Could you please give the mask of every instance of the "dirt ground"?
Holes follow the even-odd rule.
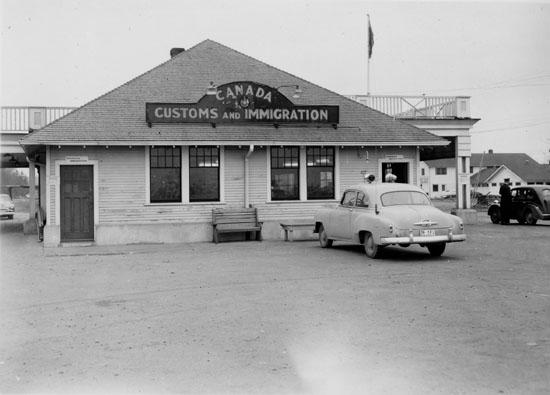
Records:
[[[19,217],[14,221],[0,220],[1,261],[0,296],[0,393],[111,394],[487,394],[550,394],[550,223],[534,226],[494,225],[482,214],[478,225],[467,226],[468,242],[449,245],[443,257],[433,258],[421,247],[387,248],[382,259],[368,260],[360,247],[336,242],[332,249],[321,249],[316,241],[278,242],[273,241],[122,246],[44,249],[34,236],[22,236]]]

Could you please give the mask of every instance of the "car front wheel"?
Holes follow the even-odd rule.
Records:
[[[381,246],[376,244],[373,237],[371,233],[367,233],[365,236],[364,243],[364,247],[366,255],[370,258],[375,259],[379,257],[380,257],[382,248]]]
[[[320,244],[322,248],[329,248],[332,246],[333,242],[333,240],[329,239],[323,225],[320,225],[319,232],[319,238]]]
[[[527,225],[536,225],[537,221],[537,219],[531,209],[529,209],[525,211],[523,218],[524,220]]]
[[[441,256],[445,250],[446,244],[444,243],[439,243],[435,244],[428,244],[427,247],[429,251],[432,256],[437,257]]]
[[[498,209],[492,209],[490,213],[490,218],[493,224],[499,224],[500,222],[500,213]]]

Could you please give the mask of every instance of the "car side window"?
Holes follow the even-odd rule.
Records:
[[[353,207],[355,204],[357,192],[353,191],[346,191],[342,199],[341,204],[342,206]]]
[[[359,192],[357,196],[357,201],[356,206],[359,207],[368,207],[369,205],[368,196],[363,193],[364,192]]]
[[[535,190],[530,190],[528,191],[528,195],[527,197],[528,201],[535,202],[533,203],[541,205],[541,202],[537,193]]]

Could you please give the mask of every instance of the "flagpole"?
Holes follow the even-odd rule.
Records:
[[[370,16],[371,15],[367,14],[368,21],[367,32],[367,95],[370,95],[370,45],[371,39],[370,35],[371,33]]]

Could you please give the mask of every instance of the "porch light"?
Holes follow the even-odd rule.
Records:
[[[207,89],[206,94],[207,95],[216,95],[217,93],[217,88],[216,84],[214,84],[211,80],[210,85]]]
[[[280,88],[289,87],[294,87],[295,89],[294,93],[292,97],[295,98],[299,98],[301,93],[303,93],[299,86],[300,85],[284,85],[277,87],[276,90],[280,91]]]

